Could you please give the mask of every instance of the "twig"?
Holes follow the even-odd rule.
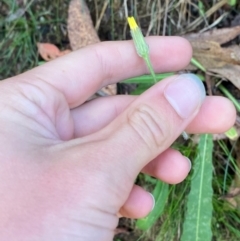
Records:
[[[164,20],[163,31],[162,35],[165,36],[166,34],[167,19],[168,11],[169,4],[169,0],[166,0],[165,13]]]
[[[213,5],[213,7],[208,10],[205,15],[205,18],[208,18],[209,17],[220,8],[225,5],[228,1],[229,0],[223,0]],[[199,18],[198,18],[189,25],[182,33],[183,35],[186,32],[191,31],[201,24],[204,19],[201,15]]]
[[[101,21],[105,12],[109,2],[109,0],[105,0],[105,2],[103,6],[102,11],[101,11],[99,19],[98,19],[95,27],[96,31],[98,31]]]
[[[124,0],[124,7],[125,13],[125,17],[128,18],[128,11],[127,4],[127,0]]]

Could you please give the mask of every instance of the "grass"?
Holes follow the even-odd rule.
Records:
[[[0,5],[0,80],[12,76],[37,66],[41,60],[37,53],[36,42],[49,42],[55,44],[62,49],[69,46],[66,28],[67,12],[69,0],[59,0],[55,1],[45,0],[25,1],[3,0]],[[145,35],[181,35],[188,32],[199,32],[213,27],[228,27],[234,17],[240,14],[240,1],[231,1],[232,6],[224,5],[223,1],[203,1],[191,0],[187,1],[169,0],[128,0],[128,12],[135,17]],[[224,198],[234,180],[235,174],[239,172],[236,160],[237,154],[234,147],[240,144],[223,140],[214,143],[213,161],[214,167],[212,186],[214,191],[212,224],[213,240],[221,241],[235,241],[240,240],[240,215],[238,209],[230,207]],[[160,240],[176,241],[180,240],[186,207],[186,197],[190,190],[191,173],[183,183],[170,186],[168,201],[162,214],[157,223],[148,231],[142,232],[135,227],[135,221],[121,220],[121,226],[132,230],[129,235],[119,234],[115,240],[128,241],[137,240],[140,236],[142,241]],[[106,10],[100,22],[99,33],[101,40],[122,40],[131,38],[124,15],[123,1],[110,0]],[[196,154],[196,144],[190,140],[186,141],[180,138],[173,146],[193,161]],[[105,2],[100,0],[86,0],[90,9],[94,23],[98,22]],[[146,76],[128,81],[140,84],[133,94],[139,94],[151,86],[153,80]],[[157,180],[140,174],[137,182],[151,192],[154,188]],[[220,88],[222,92],[230,93],[234,88],[222,83]],[[204,73],[200,70],[195,73],[202,75]],[[234,40],[239,45],[239,39]],[[239,89],[233,95],[239,94]],[[240,96],[235,96],[235,101]],[[218,18],[224,14],[224,18]],[[236,106],[240,104],[236,101]]]
[[[34,67],[38,65],[39,57],[38,58],[36,43],[39,42],[53,42],[61,47],[64,43],[68,41],[66,33],[67,1],[43,1],[43,3],[38,1],[29,1],[25,4],[17,5],[17,1],[9,0],[4,0],[0,5],[0,47],[1,51],[0,56],[0,79],[3,79],[7,77],[13,76]],[[23,14],[18,15],[19,11]]]

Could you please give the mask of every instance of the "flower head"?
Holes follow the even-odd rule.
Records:
[[[139,56],[144,58],[148,57],[149,53],[149,48],[142,33],[135,20],[134,17],[128,17],[128,21],[130,28],[132,36],[136,50]]]

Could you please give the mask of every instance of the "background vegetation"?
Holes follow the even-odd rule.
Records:
[[[37,42],[46,42],[53,43],[61,49],[70,49],[67,29],[68,7],[70,0],[57,0],[53,1],[47,0],[1,0],[0,5],[0,80],[20,73],[39,65],[42,60],[39,56],[37,49]],[[228,28],[240,25],[240,1],[194,0],[128,0],[128,13],[134,15],[145,35],[184,35],[188,33],[199,33],[214,29]],[[214,141],[213,149],[206,150],[212,158],[213,168],[213,179],[207,184],[213,188],[212,201],[213,209],[211,221],[212,240],[223,241],[227,240],[234,241],[240,240],[240,216],[239,212],[240,204],[240,188],[239,173],[240,161],[238,140],[230,140],[223,136],[214,136],[214,139],[224,138]],[[180,240],[186,216],[187,198],[190,189],[192,174],[182,183],[178,185],[169,186],[168,198],[162,214],[154,225],[150,229],[143,231],[137,228],[134,220],[121,219],[117,230],[116,241],[137,240],[149,241],[154,240],[167,240],[171,241]],[[124,12],[123,0],[86,0],[94,23],[97,27],[99,37],[102,41],[131,39]],[[179,139],[173,146],[194,161],[199,147],[197,138],[193,137],[189,140]],[[205,85],[209,94],[216,95],[223,94],[218,88],[217,82],[225,80],[221,75],[215,76],[208,75],[196,68],[193,73],[199,74],[206,80]],[[118,85],[118,92],[123,93],[135,89],[133,94],[138,94],[150,87],[149,83],[142,83],[140,78],[137,86],[124,84]],[[141,174],[136,182],[150,191],[154,190],[157,181],[153,178]],[[238,104],[240,94],[239,90],[230,81],[224,81],[222,85]],[[240,37],[236,35],[234,39],[223,46],[240,45]],[[239,125],[237,119],[236,130]],[[201,241],[204,239],[191,239]]]

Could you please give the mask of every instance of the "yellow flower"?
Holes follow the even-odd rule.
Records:
[[[136,50],[139,56],[144,58],[144,59],[148,57],[149,55],[149,48],[142,33],[135,20],[134,17],[128,17],[128,21],[130,28],[132,36]]]
[[[134,30],[138,28],[138,26],[134,18],[135,17],[128,17],[128,22],[131,30]]]

